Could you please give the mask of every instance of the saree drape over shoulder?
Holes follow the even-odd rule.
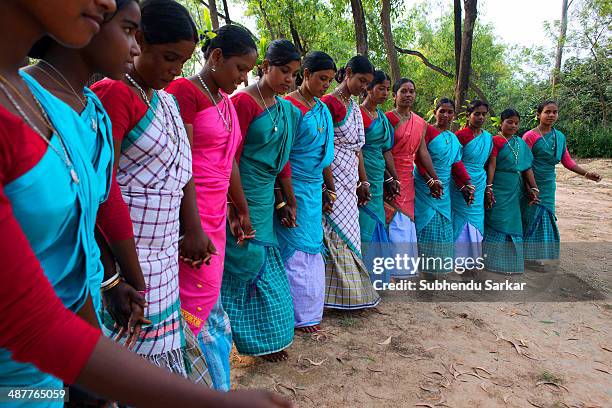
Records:
[[[46,276],[65,306],[75,312],[79,311],[89,295],[100,287],[91,288],[100,275],[102,268],[94,235],[96,216],[99,204],[107,196],[112,169],[113,145],[107,132],[96,133],[67,105],[42,88],[31,76],[22,72],[23,77],[32,93],[38,100],[59,134],[52,135],[49,148],[35,166],[4,186],[4,192],[10,201],[14,215],[27,238]],[[0,386],[14,388],[20,387],[54,389],[63,389],[62,381],[38,370],[34,365],[13,361],[8,350],[0,349]],[[78,182],[74,182],[64,160],[63,149],[58,137],[61,137],[69,159],[78,178]],[[42,401],[36,406],[47,407],[63,407],[63,402]],[[2,403],[6,407],[30,406],[26,401]],[[55,150],[63,153],[58,155]]]
[[[280,247],[281,254],[288,276],[294,307],[295,327],[313,326],[320,323],[322,316],[325,291],[325,267],[321,252],[323,248],[322,199],[323,169],[330,165],[334,157],[333,132],[333,124],[330,112],[323,102],[315,98],[316,104],[303,115],[290,155],[292,185],[297,203],[297,228],[285,228],[275,217],[275,228]]]
[[[475,188],[473,203],[468,206],[460,190],[455,183],[451,183],[450,187],[452,210],[453,229],[455,244],[455,257],[470,257],[474,259],[482,256],[481,240],[484,233],[484,194],[486,186],[486,172],[484,167],[490,156],[493,146],[492,135],[483,129],[482,132],[464,145],[462,149],[462,160]]]
[[[384,230],[385,226],[384,193],[383,188],[386,165],[383,153],[391,149],[394,143],[392,126],[382,110],[377,109],[377,117],[365,130],[365,143],[362,148],[363,159],[366,172],[370,186],[371,200],[363,207],[359,208],[359,221],[361,233],[362,249],[362,254],[371,241],[376,226],[380,225]],[[370,210],[371,211],[365,211],[364,207]]]
[[[494,207],[485,211],[485,229],[483,241],[483,249],[485,266],[488,270],[505,273],[519,273],[524,271],[523,244],[523,231],[522,224],[518,222],[521,218],[521,199],[523,195],[523,179],[521,173],[531,167],[533,159],[531,152],[526,143],[519,136],[512,136],[497,154],[495,173],[492,188],[495,199]]]
[[[184,352],[185,342],[180,311],[178,270],[179,214],[184,187],[191,178],[191,149],[174,97],[164,91],[155,91],[145,114],[136,125],[123,138],[116,177],[124,199],[129,208],[134,230],[134,236],[139,260],[148,290],[146,297],[148,305],[144,315],[153,323],[143,329],[134,351],[158,365],[185,376],[188,370],[185,364]],[[114,336],[117,330],[110,316],[106,311],[104,317],[105,333],[109,336]]]
[[[397,175],[401,184],[400,195],[391,202],[385,203],[385,209],[389,240],[399,252],[413,258],[418,256],[416,226],[414,222],[414,204],[415,200],[414,177],[413,173],[415,157],[427,127],[427,123],[418,115],[411,113],[409,118],[403,121],[392,112],[387,112],[387,118],[396,118],[398,122],[395,127],[394,142],[392,153]],[[417,272],[411,269],[393,270],[392,277],[405,277],[412,276]]]
[[[326,288],[325,307],[343,309],[355,309],[373,307],[379,303],[380,298],[372,286],[369,274],[361,258],[361,244],[356,189],[359,180],[358,173],[359,160],[357,155],[365,142],[365,135],[362,117],[358,105],[351,99],[345,116],[340,122],[334,123],[334,158],[331,165],[337,197],[332,214],[324,215],[324,239],[328,254],[326,269]]]
[[[220,292],[224,266],[226,233],[227,196],[235,154],[242,140],[242,135],[235,109],[227,94],[219,90],[221,97],[216,107],[193,82],[184,78],[178,78],[166,89],[176,97],[184,123],[193,126],[193,139],[191,148],[193,162],[192,167],[198,210],[202,228],[212,241],[217,251],[208,265],[204,264],[197,269],[184,262],[179,262],[179,283],[181,310],[183,316],[200,345],[206,360],[214,388],[218,390],[230,391],[230,368],[229,361],[232,342],[229,318],[223,309],[220,299]]]
[[[227,230],[225,265],[221,294],[223,305],[230,318],[234,341],[239,352],[246,355],[265,355],[285,349],[293,341],[294,320],[292,302],[287,278],[274,230],[274,186],[276,178],[287,162],[300,124],[301,114],[290,102],[277,97],[275,106],[265,110],[251,121],[245,136],[244,146],[239,165],[242,183],[256,237],[238,246],[234,237]]]
[[[428,144],[428,149],[433,165],[438,177],[444,188],[444,194],[439,200],[431,197],[429,187],[416,168],[414,172],[415,196],[415,220],[420,253],[425,257],[436,258],[428,263],[424,263],[421,268],[424,272],[441,273],[447,273],[452,270],[444,266],[444,260],[453,257],[453,234],[451,212],[451,195],[449,191],[451,182],[451,165],[461,160],[461,145],[454,134],[447,130],[436,136]]]
[[[559,258],[559,248],[560,236],[558,228],[555,207],[556,179],[555,167],[562,159],[563,155],[567,148],[565,135],[554,128],[552,131],[540,137],[531,148],[533,156],[533,163],[532,167],[537,185],[540,192],[540,204],[529,206],[525,197],[522,201],[522,211],[524,242],[524,251],[525,259],[532,261],[555,260]],[[534,131],[529,131],[523,137],[524,141]]]

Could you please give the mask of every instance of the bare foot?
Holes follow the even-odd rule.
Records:
[[[288,353],[283,350],[278,352],[272,353],[266,355],[262,355],[261,358],[265,359],[266,361],[273,362],[277,362],[284,361],[288,359]]]
[[[313,325],[311,326],[307,326],[296,328],[298,330],[307,333],[313,333],[317,332],[321,329],[319,325]]]

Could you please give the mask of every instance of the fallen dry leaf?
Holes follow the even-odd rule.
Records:
[[[376,395],[368,392],[369,391],[363,390],[368,396],[379,399],[388,400],[392,398],[385,397]]]
[[[393,336],[390,336],[384,341],[376,344],[381,345],[389,345],[391,343],[392,337]]]
[[[536,387],[542,385],[552,385],[557,387],[558,388],[563,389],[568,392],[570,391],[564,386],[555,382],[549,381],[540,381],[536,383]]]
[[[319,362],[315,362],[309,358],[303,357],[300,359],[308,362],[312,365],[317,366],[321,366],[326,360],[327,362],[327,358],[325,358]]]

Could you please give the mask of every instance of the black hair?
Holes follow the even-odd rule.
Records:
[[[508,108],[501,112],[501,113],[500,117],[502,122],[507,119],[515,116],[519,118],[519,121],[521,117],[519,113],[519,112],[512,108]]]
[[[257,46],[249,32],[245,28],[233,24],[222,26],[219,30],[212,31],[217,35],[212,38],[207,37],[201,49],[205,59],[208,59],[211,53],[215,49],[220,49],[225,59],[232,57],[245,55],[252,51],[257,51]]]
[[[271,42],[266,51],[264,58],[268,61],[271,66],[282,66],[294,61],[301,61],[301,56],[294,44],[285,39],[279,39]]]
[[[557,101],[552,99],[548,99],[543,101],[537,106],[537,113],[540,114],[541,114],[543,110],[547,105],[552,104],[556,105],[558,107],[559,106]]]
[[[445,98],[440,98],[437,102],[435,106],[434,112],[437,112],[442,105],[446,104],[450,104],[455,112],[456,109],[455,104],[455,102],[451,99],[447,98],[443,97]]]
[[[367,88],[368,90],[372,90],[376,85],[382,84],[385,80],[390,81],[390,78],[384,71],[380,70],[375,70],[373,76],[373,80],[368,84]]]
[[[337,72],[335,78],[338,83],[342,83],[346,76],[346,69],[350,67],[353,74],[374,74],[374,67],[367,57],[360,55],[356,55],[349,60],[344,68],[340,68]]]
[[[308,69],[310,73],[314,73],[319,71],[330,70],[337,72],[337,67],[332,57],[326,53],[321,51],[314,51],[309,53],[302,59],[302,66],[297,78],[296,79],[296,85],[300,86],[303,81],[304,77],[304,69]]]
[[[42,59],[47,54],[52,45],[56,44],[55,40],[48,36],[44,36],[33,45],[28,54],[29,58]],[[113,19],[118,12],[130,3],[134,2],[138,4],[140,0],[116,0],[116,10],[113,14],[107,13],[104,17],[104,23],[106,23]]]
[[[474,100],[467,105],[466,110],[466,114],[469,115],[477,108],[483,106],[487,108],[487,113],[490,109],[489,104],[480,100]]]
[[[140,28],[144,35],[145,41],[149,44],[160,44],[175,43],[183,40],[192,41],[197,44],[199,37],[197,28],[189,12],[184,6],[173,0],[145,0],[141,5],[141,24]]]
[[[415,82],[411,79],[409,79],[404,77],[399,79],[394,83],[392,90],[393,94],[397,94],[397,93],[401,87],[403,85],[406,83],[411,83],[414,87],[416,91],[416,86]]]

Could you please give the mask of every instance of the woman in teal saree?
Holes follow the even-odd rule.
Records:
[[[232,97],[244,139],[236,157],[240,174],[232,174],[229,193],[230,201],[225,267],[221,291],[223,305],[230,319],[233,338],[238,351],[242,354],[262,357],[270,361],[286,360],[288,356],[284,350],[293,342],[294,315],[289,285],[274,230],[275,201],[274,188],[277,176],[287,163],[301,119],[301,112],[289,101],[279,98],[276,94],[288,92],[300,67],[300,54],[288,40],[277,40],[272,42],[266,53],[262,68],[263,74],[260,80]],[[245,197],[248,210],[241,209]],[[249,222],[243,215],[247,213],[251,216]]]
[[[525,259],[531,267],[540,268],[545,267],[547,263],[555,264],[559,257],[559,247],[560,239],[555,209],[556,176],[555,167],[559,162],[566,168],[590,180],[597,182],[601,181],[601,176],[594,172],[585,170],[572,159],[567,149],[565,134],[553,127],[558,118],[558,105],[556,101],[549,100],[540,104],[537,109],[538,126],[523,135],[523,139],[531,150],[534,158],[532,167],[537,185],[540,190],[540,204],[533,206],[529,206],[526,200],[522,199],[522,214],[525,249]]]
[[[516,133],[519,127],[520,117],[519,113],[512,109],[506,109],[501,114],[501,124],[500,135],[494,136],[493,141],[494,146],[487,167],[487,176],[485,196],[485,221],[483,243],[484,262],[486,269],[495,272],[510,274],[524,272],[523,239],[523,231],[522,224],[516,221],[521,218],[521,198],[526,194],[531,204],[538,203],[538,190],[531,167],[533,160],[533,156],[528,146]],[[526,192],[522,189],[525,183],[527,187]]]
[[[394,129],[382,110],[377,106],[383,104],[388,99],[390,84],[390,79],[387,74],[379,70],[375,70],[373,80],[368,86],[368,95],[361,106],[361,110],[365,132],[365,143],[362,148],[365,169],[370,185],[371,200],[359,208],[359,220],[361,232],[362,254],[366,253],[368,245],[372,242],[377,228],[384,233],[385,229],[385,216],[384,201],[385,197],[391,200],[399,194],[400,185],[396,172],[391,151],[394,141]]]

